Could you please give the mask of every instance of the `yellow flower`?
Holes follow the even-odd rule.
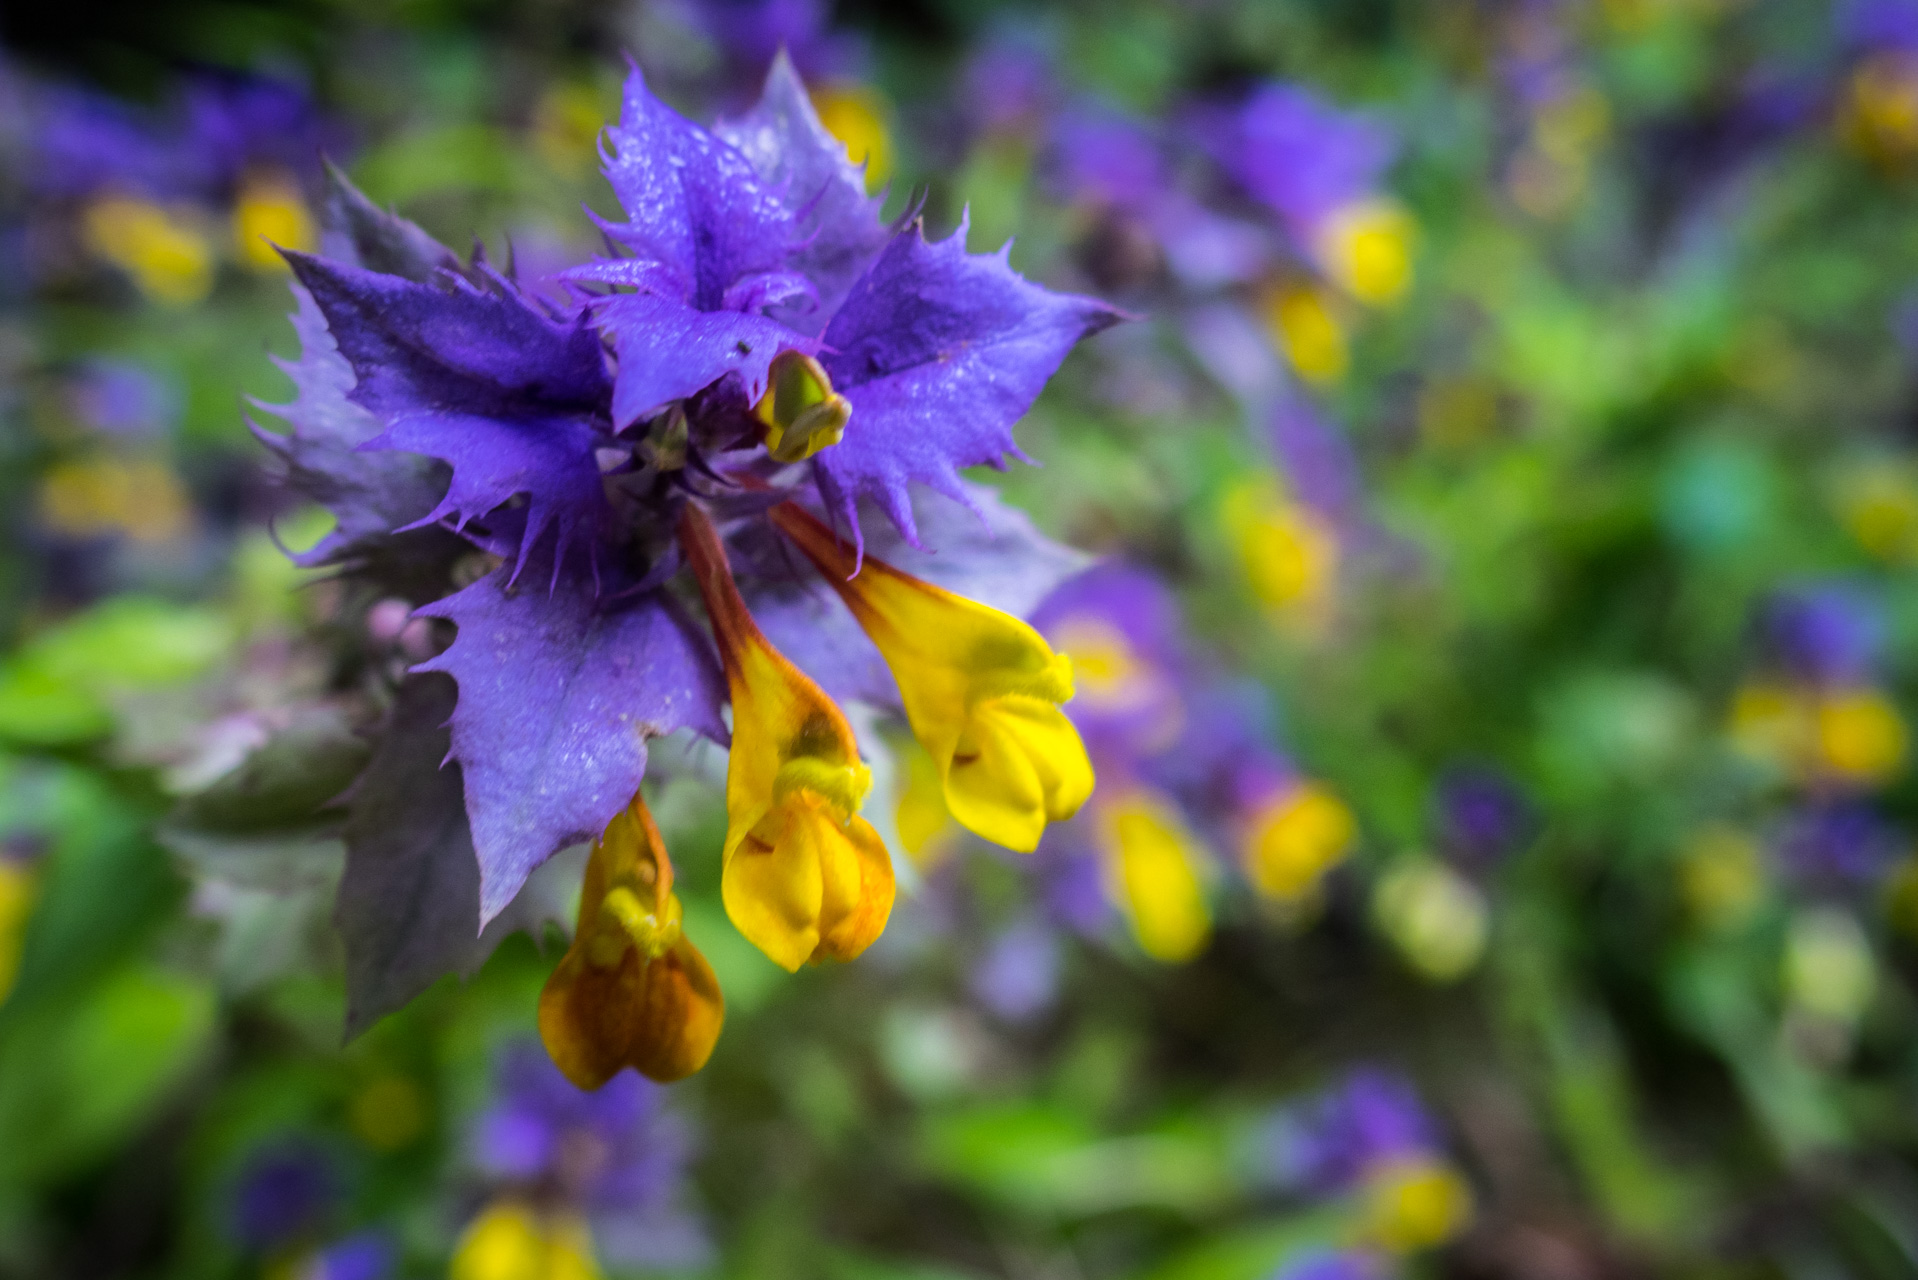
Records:
[[[821,521],[788,502],[773,510],[773,521],[808,556],[838,593],[885,659],[899,687],[909,724],[939,769],[947,808],[960,824],[984,838],[1023,853],[1035,849],[1048,823],[1072,817],[1091,794],[1094,774],[1078,733],[1058,707],[1074,694],[1071,660],[1054,652],[1039,633],[1019,619],[917,579],[869,556],[861,564]]]
[[[1131,790],[1097,807],[1099,837],[1112,894],[1126,915],[1141,949],[1156,960],[1184,962],[1199,954],[1210,937],[1211,920],[1200,873],[1206,854],[1166,799],[1145,790]]]
[[[1313,511],[1286,499],[1269,480],[1244,483],[1227,494],[1221,513],[1227,535],[1239,558],[1251,590],[1264,603],[1276,609],[1318,615],[1329,605],[1339,563],[1339,544],[1335,530]]]
[[[0,857],[0,1003],[4,1003],[16,979],[24,942],[26,925],[36,896],[36,878],[32,869],[23,862]]]
[[[187,532],[192,522],[192,504],[177,474],[161,460],[97,457],[58,463],[47,471],[40,482],[39,505],[42,519],[52,532],[79,538],[119,533],[143,543],[165,543]]]
[[[241,188],[233,213],[234,241],[241,261],[252,270],[271,273],[288,270],[276,248],[310,251],[318,245],[317,227],[296,181],[288,174],[270,171],[248,175]]]
[[[1908,751],[1908,732],[1898,711],[1882,693],[1867,688],[1836,693],[1819,700],[1816,712],[1816,736],[1819,762],[1824,768],[1847,779],[1868,783],[1882,782],[1900,772]]]
[[[1297,903],[1313,892],[1324,874],[1347,857],[1356,834],[1356,823],[1348,807],[1324,785],[1308,781],[1287,789],[1256,811],[1246,825],[1242,854],[1246,874],[1257,891],[1282,903]]]
[[[628,1065],[657,1082],[671,1082],[699,1070],[711,1054],[724,1018],[724,999],[710,965],[683,934],[681,904],[672,891],[673,868],[650,812],[637,794],[629,806],[612,820],[594,847],[586,869],[574,940],[545,985],[539,1004],[539,1029],[550,1056],[565,1075],[581,1089],[597,1089]]]
[[[860,761],[853,734],[838,706],[767,641],[741,600],[717,533],[698,506],[686,505],[679,534],[708,611],[727,676],[734,717],[727,783],[728,830],[723,855],[722,896],[732,921],[748,939],[789,972],[810,961],[854,959],[881,934],[893,904],[895,884],[889,856],[877,832],[856,811],[871,785],[870,772]]]
[[[1408,212],[1388,199],[1358,200],[1334,211],[1314,235],[1314,253],[1325,274],[1354,298],[1377,307],[1400,301],[1412,281],[1412,254],[1416,227]]]
[[[1846,142],[1866,157],[1888,168],[1909,161],[1918,151],[1918,60],[1901,53],[1888,53],[1867,60],[1854,71],[1846,87],[1839,117],[1840,132]]]
[[[937,765],[928,752],[914,740],[909,740],[898,751],[904,766],[895,809],[895,823],[901,846],[921,871],[929,871],[940,863],[951,850],[955,828],[944,798],[944,783]]]
[[[590,1231],[584,1220],[574,1213],[543,1213],[517,1200],[504,1199],[494,1202],[465,1230],[450,1265],[450,1280],[599,1280],[600,1272],[594,1260]]]
[[[1305,285],[1288,285],[1271,290],[1264,299],[1264,314],[1269,333],[1303,379],[1316,384],[1330,384],[1342,379],[1350,366],[1346,331],[1334,308],[1333,300],[1321,291]]]
[[[116,194],[98,199],[84,211],[83,227],[87,244],[96,255],[128,272],[142,292],[160,302],[181,306],[199,301],[210,291],[213,279],[213,254],[205,238],[183,218],[178,218],[154,203]]]
[[[876,90],[863,84],[844,82],[824,86],[811,94],[812,104],[822,126],[845,146],[853,164],[865,163],[867,190],[877,190],[890,175],[892,160],[891,136],[886,121],[890,109],[885,97]]]
[[[833,390],[829,376],[814,358],[790,349],[776,356],[769,369],[769,387],[753,410],[765,430],[764,443],[772,459],[782,463],[798,462],[840,441],[850,416],[850,404]]]
[[[1388,1162],[1368,1175],[1364,1197],[1364,1217],[1367,1237],[1394,1252],[1412,1252],[1441,1245],[1457,1237],[1469,1224],[1473,1211],[1470,1187],[1451,1165],[1429,1157],[1409,1157]]]

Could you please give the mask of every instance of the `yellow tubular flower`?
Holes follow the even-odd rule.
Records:
[[[452,1258],[450,1280],[598,1280],[601,1274],[594,1260],[589,1227],[577,1214],[544,1214],[519,1201],[504,1199],[491,1204],[466,1230]]]
[[[673,869],[654,821],[639,796],[614,818],[593,849],[584,878],[575,938],[541,993],[538,1021],[542,1038],[554,1063],[580,1089],[597,1089],[628,1065],[655,1081],[668,1082],[688,1076],[705,1065],[719,1034],[724,1014],[724,999],[710,966],[682,932],[680,902],[672,892]]]
[[[1428,1157],[1410,1157],[1389,1162],[1368,1175],[1364,1198],[1366,1233],[1379,1244],[1395,1252],[1413,1252],[1441,1245],[1457,1237],[1470,1223],[1473,1213],[1471,1190],[1460,1174],[1445,1162]]]
[[[1094,775],[1079,734],[1058,707],[1073,696],[1071,659],[1054,652],[1039,633],[1019,619],[917,579],[869,556],[860,564],[826,525],[800,507],[786,502],[772,511],[773,523],[797,544],[837,591],[885,659],[897,683],[912,730],[938,767],[948,809],[960,824],[984,838],[1022,853],[1035,849],[1048,822],[1071,818],[1092,794]]]
[[[1199,870],[1206,855],[1166,800],[1144,791],[1132,791],[1099,806],[1099,836],[1105,857],[1108,880],[1142,950],[1154,959],[1175,963],[1193,959],[1202,949],[1210,937],[1211,921]]]
[[[1346,331],[1330,299],[1322,291],[1306,286],[1294,285],[1272,290],[1263,301],[1268,332],[1302,378],[1318,385],[1336,383],[1345,376],[1350,362]]]
[[[896,893],[893,872],[883,841],[857,810],[871,784],[870,771],[861,763],[851,728],[834,702],[771,645],[752,618],[735,586],[719,537],[705,514],[689,502],[681,518],[680,539],[705,603],[726,672],[734,717],[727,783],[728,830],[723,855],[722,894],[729,916],[744,935],[789,972],[809,961],[854,959],[882,933]]]

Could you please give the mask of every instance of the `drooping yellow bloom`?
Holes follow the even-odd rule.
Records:
[[[699,1070],[709,1058],[724,1020],[724,999],[709,964],[683,933],[681,904],[672,890],[673,868],[650,812],[637,794],[629,806],[613,819],[593,849],[584,878],[575,937],[541,993],[538,1018],[541,1036],[554,1063],[580,1089],[597,1089],[628,1065],[657,1082],[671,1082]]]
[[[704,599],[727,676],[734,719],[727,783],[728,832],[723,854],[722,895],[730,917],[745,936],[789,972],[810,961],[854,959],[881,934],[893,903],[895,884],[889,856],[879,835],[857,811],[872,782],[844,716],[831,699],[772,646],[754,622],[738,592],[717,533],[703,512],[689,503],[682,517],[679,537]]]
[[[1354,202],[1334,211],[1317,231],[1312,249],[1326,275],[1357,300],[1375,306],[1388,306],[1401,300],[1412,281],[1412,257],[1416,227],[1410,215],[1401,206],[1389,200],[1375,199]]]
[[[601,1274],[594,1260],[590,1231],[584,1219],[574,1213],[543,1213],[516,1199],[502,1199],[493,1203],[467,1228],[452,1258],[450,1280],[598,1280]]]
[[[823,522],[788,502],[772,512],[774,522],[808,557],[837,591],[887,663],[899,687],[909,724],[939,769],[947,807],[957,822],[984,838],[1022,853],[1035,849],[1048,823],[1072,817],[1091,795],[1094,774],[1079,735],[1059,706],[1074,695],[1071,659],[1054,652],[1038,632],[1018,618],[936,587],[868,556],[861,565]]]
[[[779,353],[770,365],[768,389],[753,410],[765,430],[764,442],[770,456],[777,462],[790,463],[809,458],[824,448],[839,442],[850,417],[850,404],[833,390],[829,376],[814,358],[792,349]]]
[[[866,165],[865,179],[868,191],[877,190],[890,176],[892,160],[891,134],[886,123],[890,105],[877,90],[859,83],[843,82],[824,86],[811,94],[812,104],[822,126],[845,146],[851,162]]]
[[[1201,876],[1206,854],[1168,801],[1146,790],[1131,790],[1097,807],[1099,840],[1104,854],[1108,882],[1142,950],[1157,960],[1181,963],[1199,954],[1211,935],[1211,919]]]
[[[1457,1237],[1469,1224],[1474,1210],[1470,1188],[1461,1175],[1447,1163],[1430,1157],[1415,1156],[1387,1162],[1368,1174],[1364,1195],[1364,1230],[1371,1241],[1395,1252],[1413,1252],[1439,1246]]]
[[[1308,781],[1285,789],[1255,812],[1246,825],[1242,855],[1246,874],[1257,891],[1283,904],[1297,903],[1314,892],[1323,876],[1349,854],[1356,832],[1356,823],[1349,808],[1324,785]]]
[[[945,802],[944,783],[937,765],[927,751],[914,740],[909,740],[898,750],[904,764],[895,807],[895,824],[902,848],[922,872],[931,871],[951,850],[957,830]]]
[[[0,858],[0,1003],[4,1003],[16,979],[25,938],[26,923],[36,896],[36,877],[32,868],[21,861]]]
[[[1266,294],[1263,305],[1265,321],[1273,340],[1303,379],[1316,384],[1336,383],[1346,375],[1350,361],[1346,331],[1330,296],[1310,286],[1296,284],[1279,287]]]
[[[296,179],[280,170],[249,174],[243,183],[232,215],[235,246],[242,263],[255,271],[274,273],[287,271],[286,263],[277,250],[281,248],[306,252],[318,247],[317,227]]]
[[[96,255],[126,271],[144,294],[165,304],[184,305],[199,301],[210,291],[213,280],[213,253],[205,237],[190,224],[149,201],[118,195],[101,197],[85,210],[83,225],[87,244]]]

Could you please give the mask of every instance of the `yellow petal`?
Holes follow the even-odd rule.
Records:
[[[1348,807],[1320,783],[1306,782],[1289,789],[1259,811],[1248,825],[1244,855],[1246,873],[1257,891],[1282,903],[1296,901],[1311,892],[1323,875],[1346,857],[1356,833],[1356,824]]]
[[[1024,621],[911,576],[869,556],[861,564],[821,521],[789,502],[775,509],[772,518],[832,584],[889,665],[914,733],[939,770],[949,811],[960,824],[989,840],[1023,852],[1035,848],[1048,822],[1070,818],[1092,793],[1093,773],[1079,734],[1057,707],[1073,694],[1071,662]]]
[[[450,1267],[451,1280],[598,1280],[600,1273],[594,1261],[589,1228],[579,1215],[568,1213],[545,1214],[510,1198],[493,1203],[468,1227],[457,1248]]]
[[[1199,872],[1205,855],[1167,800],[1144,791],[1133,791],[1103,806],[1100,825],[1109,878],[1141,949],[1154,958],[1172,963],[1189,960],[1202,950],[1210,935],[1211,921]]]
[[[657,829],[641,798],[612,820],[588,861],[574,941],[542,990],[538,1018],[541,1037],[557,1067],[580,1089],[597,1089],[627,1066],[661,1083],[679,1079],[700,1069],[710,1056],[724,1020],[724,999],[710,965],[682,932],[680,903],[672,893],[672,867]]]

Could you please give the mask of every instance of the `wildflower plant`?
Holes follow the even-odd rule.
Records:
[[[1032,285],[996,256],[967,253],[964,227],[936,242],[913,215],[889,222],[782,58],[755,107],[708,130],[674,113],[633,70],[601,158],[626,220],[600,220],[609,253],[566,272],[570,304],[541,304],[478,253],[468,264],[334,175],[321,254],[292,253],[300,343],[286,435],[256,428],[294,490],[331,511],[336,529],[299,559],[452,626],[452,644],[405,676],[368,769],[352,789],[338,918],[348,946],[351,1028],[402,1004],[444,971],[474,962],[474,934],[536,920],[520,897],[530,875],[563,847],[593,840],[577,934],[542,1000],[541,1028],[555,1060],[578,1085],[596,1087],[626,1065],[667,1080],[699,1068],[718,1034],[724,999],[682,922],[669,857],[639,794],[651,740],[684,730],[729,747],[722,897],[740,931],[783,967],[858,956],[883,930],[895,892],[889,853],[860,811],[872,777],[841,701],[900,709],[937,765],[950,812],[979,835],[1024,851],[1086,800],[1093,778],[1082,744],[1057,707],[1073,695],[1071,665],[1018,617],[1078,562],[959,473],[1021,457],[1011,430],[1073,344],[1120,318],[1108,305]]]

